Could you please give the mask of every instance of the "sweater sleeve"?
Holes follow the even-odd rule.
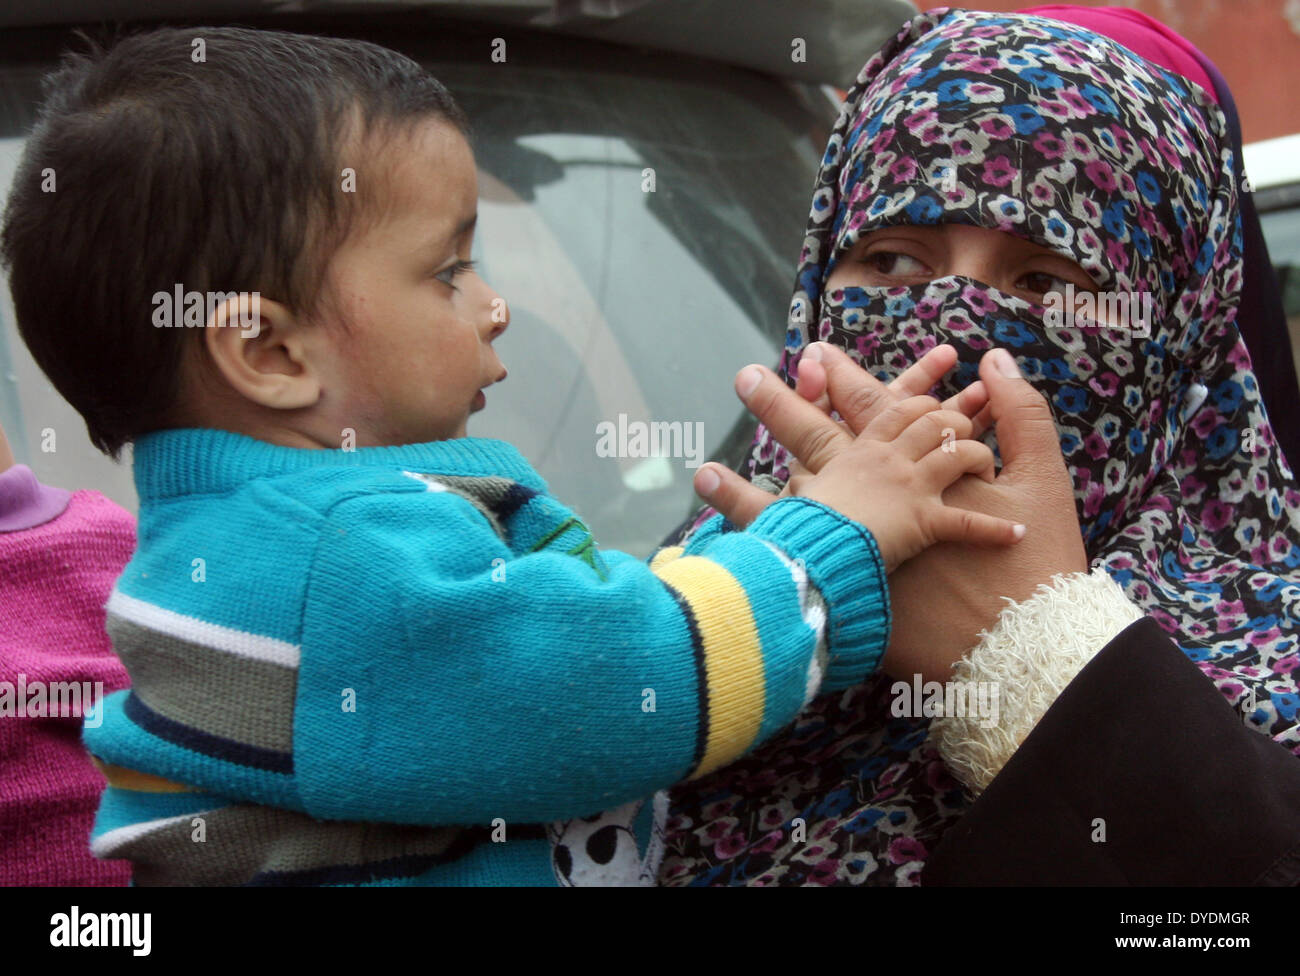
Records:
[[[776,501],[744,531],[724,532],[719,516],[686,545],[662,550],[647,564],[623,553],[604,553],[599,566],[556,543],[519,555],[463,497],[447,492],[356,497],[335,507],[327,521],[311,574],[294,717],[294,771],[305,810],[320,818],[447,824],[537,822],[593,814],[725,765],[788,723],[817,690],[859,682],[875,668],[889,637],[888,599],[882,560],[866,528],[807,498]]]

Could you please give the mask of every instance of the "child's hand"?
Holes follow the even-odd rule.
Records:
[[[831,418],[850,438],[857,435],[881,411],[896,400],[928,393],[957,362],[956,349],[944,343],[930,350],[888,385],[882,385],[839,348],[821,341],[807,346],[798,364],[796,392],[828,416],[836,408],[841,419]],[[747,526],[771,501],[791,495],[789,481],[776,497],[756,488],[736,472],[712,462],[702,467],[694,480],[697,493],[736,525]],[[972,420],[971,438],[980,436],[989,426],[988,394],[982,381],[976,381],[942,404],[943,409],[959,411]],[[788,463],[790,478],[818,470],[805,468],[796,449]],[[752,409],[758,419],[766,423],[766,416]]]
[[[796,392],[828,415],[840,404],[840,398],[847,398],[849,410],[860,422],[853,432],[858,433],[872,415],[853,410],[855,400],[863,396],[861,388],[855,386],[856,377],[864,368],[840,348],[826,342],[815,342],[806,347],[797,364]],[[953,345],[941,344],[929,350],[916,362],[884,388],[896,399],[928,393],[957,363],[958,355]],[[974,423],[972,437],[980,437],[991,424],[988,392],[982,380],[977,380],[942,404],[943,409],[956,410],[971,418]]]
[[[816,474],[794,473],[786,493],[813,498],[866,525],[876,538],[889,570],[939,540],[1007,544],[1018,540],[1024,529],[1008,521],[943,505],[942,490],[968,472],[992,480],[994,467],[992,453],[983,445],[968,439],[975,428],[971,418],[959,411],[942,409],[933,398],[919,396],[897,401],[894,393],[853,363],[853,373],[842,372],[856,387],[851,395],[837,396],[846,420],[837,424],[817,407],[800,398],[769,370],[752,365],[737,375],[737,391],[778,440]],[[735,521],[746,520],[747,510],[771,502],[773,498],[731,473],[732,479],[710,483],[707,466],[697,477],[697,486],[716,508]]]
[[[835,418],[832,412],[836,407],[831,401],[830,369],[842,376],[846,366],[850,375],[861,367],[839,348],[828,343],[818,342],[808,346],[799,361],[795,389],[798,394],[835,419],[844,430],[857,434],[844,420]],[[945,343],[929,350],[916,362],[885,387],[897,399],[928,393],[957,362],[956,349]],[[977,380],[942,404],[943,409],[960,411],[972,420],[972,439],[980,436],[990,427],[990,409],[988,394],[982,381]],[[791,458],[787,465],[790,478],[814,473],[805,468],[797,458]],[[791,496],[788,480],[777,498]]]
[[[995,457],[985,444],[968,439],[972,429],[972,420],[959,412],[941,409],[931,397],[919,396],[896,402],[814,473],[793,476],[789,483],[790,494],[814,499],[865,525],[876,539],[888,572],[935,543],[942,541],[997,545],[1013,544],[1024,535],[1024,527],[1011,521],[945,505],[942,498],[944,490],[968,472],[992,481]]]

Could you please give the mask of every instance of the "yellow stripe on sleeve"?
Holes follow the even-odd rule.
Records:
[[[702,643],[707,689],[708,735],[701,761],[689,778],[693,779],[706,775],[743,754],[755,741],[764,715],[766,679],[760,640],[746,591],[729,571],[712,560],[688,555],[660,566],[651,563],[657,575],[683,597],[693,612]]]
[[[195,788],[149,774],[105,763],[92,755],[92,762],[108,782],[110,787],[134,791],[159,793],[192,792]]]
[[[684,547],[680,546],[673,546],[660,549],[652,558],[649,565],[652,570],[657,572],[663,566],[679,558],[684,551]]]

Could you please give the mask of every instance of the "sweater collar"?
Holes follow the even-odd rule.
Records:
[[[0,474],[0,532],[13,532],[32,528],[50,521],[63,513],[70,501],[71,493],[63,489],[42,484],[26,465],[15,464]]]
[[[220,493],[257,478],[282,475],[310,468],[372,466],[453,475],[506,477],[544,492],[546,484],[512,444],[499,440],[469,437],[406,445],[356,448],[352,450],[291,448],[276,445],[228,431],[205,428],[159,430],[139,437],[134,443],[133,464],[136,487],[141,499],[154,499],[186,494]]]

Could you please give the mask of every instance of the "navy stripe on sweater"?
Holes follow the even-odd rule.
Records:
[[[127,718],[145,731],[157,737],[208,756],[237,764],[291,776],[294,770],[293,754],[258,747],[216,736],[166,717],[151,709],[133,691],[125,700],[123,711]]]
[[[678,604],[688,628],[692,643],[698,690],[698,718],[696,743],[690,771],[691,775],[700,767],[706,751],[709,733],[710,705],[710,694],[703,641],[694,612],[688,600],[672,585],[661,579],[660,581]]]

